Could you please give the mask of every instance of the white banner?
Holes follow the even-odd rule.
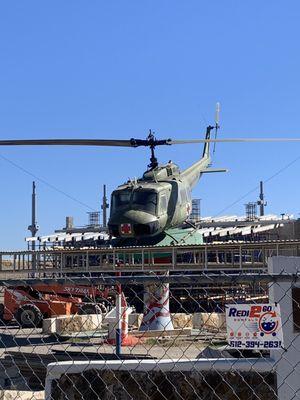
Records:
[[[231,347],[239,349],[281,349],[283,346],[283,338],[281,320],[280,309],[279,305],[271,304],[228,304],[226,308],[227,341]]]

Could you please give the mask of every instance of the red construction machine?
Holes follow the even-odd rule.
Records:
[[[101,289],[94,286],[88,286],[67,284],[65,285],[56,284],[52,285],[42,284],[35,284],[31,286],[14,286],[6,287],[4,291],[4,304],[0,304],[0,318],[5,322],[16,320],[21,327],[37,327],[41,325],[43,319],[62,315],[85,314],[97,314],[106,312],[108,307],[114,300],[114,290],[110,288],[105,288]]]

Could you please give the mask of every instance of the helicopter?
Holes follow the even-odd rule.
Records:
[[[24,139],[0,140],[0,146],[107,146],[136,148],[142,146],[149,147],[151,152],[150,163],[140,179],[131,180],[119,186],[111,193],[111,200],[110,217],[108,223],[109,232],[112,237],[127,239],[133,238],[138,239],[153,238],[166,233],[169,229],[181,226],[188,221],[192,206],[192,191],[202,175],[208,173],[227,172],[227,169],[217,169],[211,168],[211,160],[210,147],[211,143],[224,142],[299,142],[300,138],[217,138],[219,126],[219,105],[217,104],[215,125],[206,127],[205,139],[171,140],[173,139],[158,140],[151,131],[145,140],[133,138],[129,140],[103,139]],[[200,159],[187,168],[181,171],[178,165],[170,161],[166,164],[160,165],[155,155],[155,147],[166,145],[197,144],[203,142],[203,151]],[[215,138],[211,138],[212,130],[215,134]]]
[[[111,202],[110,217],[108,223],[109,232],[114,237],[128,238],[131,237],[139,238],[156,236],[161,234],[172,228],[180,226],[185,223],[188,219],[192,209],[192,190],[204,173],[221,172],[226,172],[226,169],[211,169],[210,142],[211,130],[218,129],[217,125],[207,127],[203,152],[201,159],[196,162],[186,169],[181,172],[178,165],[170,161],[166,164],[160,165],[155,155],[155,146],[174,144],[171,139],[165,140],[157,140],[151,130],[146,140],[141,140],[131,139],[132,147],[149,146],[151,153],[150,163],[140,179],[130,180],[113,191],[111,195]]]

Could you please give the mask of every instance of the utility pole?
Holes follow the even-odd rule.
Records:
[[[260,181],[260,192],[259,199],[257,203],[259,205],[260,209],[260,216],[264,216],[264,208],[267,204],[264,200],[264,194],[263,185],[263,181]]]
[[[33,180],[32,187],[32,192],[31,211],[31,225],[28,226],[28,229],[31,233],[31,238],[35,238],[39,228],[36,221],[36,185],[34,181]],[[33,253],[32,258],[32,268],[36,270],[36,261],[35,256]],[[36,248],[34,239],[31,243],[31,250],[34,252]]]
[[[106,190],[106,186],[104,183],[103,188],[103,196],[101,209],[103,210],[103,227],[106,228],[107,226],[107,210],[109,206],[108,202],[107,204]]]

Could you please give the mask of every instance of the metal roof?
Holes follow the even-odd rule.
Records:
[[[74,241],[78,242],[83,241],[91,240],[95,241],[100,240],[107,240],[109,239],[109,235],[105,232],[86,232],[84,233],[60,233],[43,236],[35,237],[29,237],[25,238],[26,242],[38,242],[45,243],[49,242],[54,243],[62,242],[66,243]]]

